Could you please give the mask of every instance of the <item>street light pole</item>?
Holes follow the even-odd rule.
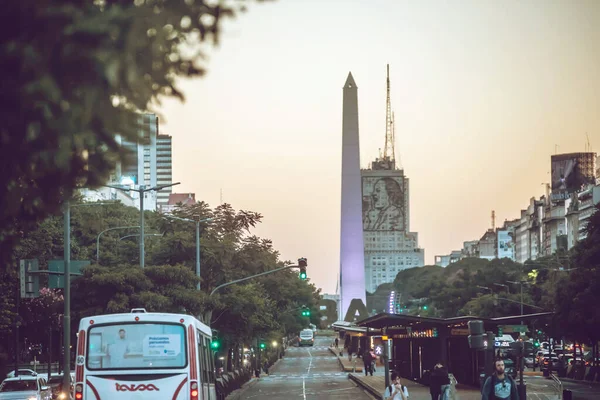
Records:
[[[132,188],[113,185],[104,185],[107,187],[124,191],[133,191],[138,193],[140,198],[140,237],[139,242],[140,260],[140,267],[143,269],[145,266],[145,259],[144,236],[144,196],[146,192],[153,191],[159,191],[165,188],[181,184],[179,182],[171,184],[156,186],[148,188],[144,185],[140,185],[138,189]]]
[[[194,215],[194,219],[182,218],[170,215],[165,216],[169,218],[189,222],[195,222],[196,226],[196,276],[198,277],[197,290],[200,290],[201,286],[200,285],[201,272],[200,265],[200,223],[205,222],[212,221],[214,218],[208,218],[200,220],[200,215]]]
[[[70,365],[70,350],[71,346],[70,339],[71,328],[70,313],[70,247],[70,201],[66,200],[63,207],[64,219],[64,294],[64,308],[63,323],[64,345],[63,387],[63,391],[66,391],[71,386],[70,377],[71,368]]]
[[[96,264],[99,264],[99,242],[101,235],[105,233],[106,232],[113,230],[127,229],[136,228],[141,228],[138,226],[121,226],[123,227],[119,227],[109,228],[99,233],[96,239],[97,244],[96,249]]]
[[[200,276],[201,278],[200,263],[200,219],[198,215],[197,215],[193,218],[195,219],[196,231],[196,274],[198,278],[197,286],[197,290],[200,291],[201,287]]]

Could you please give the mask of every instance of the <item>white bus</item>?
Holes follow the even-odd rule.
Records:
[[[79,328],[75,372],[75,400],[118,400],[123,399],[166,400],[216,400],[214,359],[210,346],[212,338],[211,329],[192,316],[180,314],[156,313],[148,313],[143,309],[135,309],[130,313],[93,316],[81,319]]]

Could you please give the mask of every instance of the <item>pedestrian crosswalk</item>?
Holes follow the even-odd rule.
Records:
[[[314,351],[312,350],[319,351],[329,351],[329,347],[325,346],[310,346],[306,347],[288,347],[286,351],[292,351],[290,352],[299,351],[305,352],[308,348],[309,351]]]
[[[263,380],[300,379],[334,379],[336,378],[347,379],[348,374],[341,372],[337,372],[335,373],[321,373],[299,374],[280,374],[262,375],[260,379]]]

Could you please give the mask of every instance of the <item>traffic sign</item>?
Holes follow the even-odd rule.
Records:
[[[64,260],[49,260],[48,264],[49,278],[49,288],[54,289],[64,288]],[[90,260],[82,261],[70,260],[70,270],[71,280],[73,280],[74,276],[78,276],[82,275],[80,270],[91,263]]]
[[[528,331],[528,327],[525,325],[500,325],[499,327],[498,325],[499,335],[503,333],[525,333]]]
[[[383,353],[383,347],[381,345],[377,345],[376,347],[375,345],[374,351],[377,356],[381,356]]]

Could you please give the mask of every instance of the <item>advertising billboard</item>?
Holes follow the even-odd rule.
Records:
[[[551,200],[556,202],[566,200],[573,193],[579,190],[587,184],[593,184],[595,181],[595,153],[571,153],[551,156],[551,165],[552,187]]]
[[[362,208],[363,218],[363,231],[406,231],[406,203],[407,199],[405,195],[405,176],[386,176],[382,177],[370,176],[364,176],[362,179],[362,190],[363,204]]]
[[[513,235],[512,231],[506,230],[499,230],[497,234],[498,235],[497,239],[498,247],[497,252],[499,260],[500,259],[504,258],[508,258],[514,261],[514,244],[512,235]]]

